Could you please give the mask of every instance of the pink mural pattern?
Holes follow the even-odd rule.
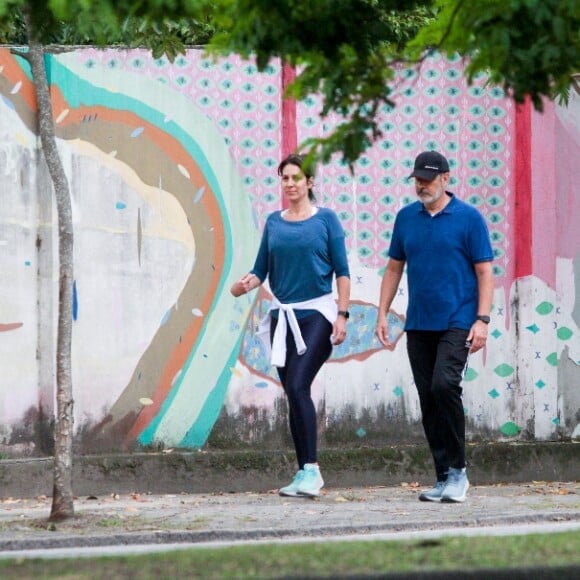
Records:
[[[422,150],[433,149],[440,151],[450,160],[452,170],[451,191],[479,209],[487,220],[496,258],[494,265],[496,278],[513,277],[513,269],[509,259],[510,235],[510,214],[513,203],[513,130],[515,107],[498,87],[486,87],[483,77],[470,87],[464,82],[462,62],[438,56],[428,59],[419,71],[400,69],[397,75],[393,97],[397,107],[382,106],[380,125],[383,135],[357,162],[354,177],[340,159],[320,171],[324,179],[318,189],[324,194],[324,202],[338,213],[349,235],[349,249],[356,252],[361,263],[372,268],[381,268],[385,263],[395,215],[401,206],[415,200],[412,184],[407,178],[411,171],[414,157]],[[320,101],[312,98],[298,104],[299,141],[312,137],[324,137],[340,119],[319,117]]]

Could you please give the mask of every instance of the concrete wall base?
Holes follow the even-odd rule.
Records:
[[[263,492],[287,484],[296,469],[293,452],[238,451],[234,452],[209,451],[175,452],[169,453],[149,453],[84,456],[75,458],[73,465],[73,491],[76,496],[135,493],[160,493]],[[469,478],[472,485],[482,485],[536,481],[580,481],[580,444],[572,442],[520,443],[490,443],[469,444],[467,449]],[[319,452],[319,460],[327,487],[351,487],[400,484],[417,482],[421,485],[430,485],[434,478],[431,456],[425,445],[350,449],[326,449]],[[0,497],[27,498],[53,494],[53,459],[0,460]]]

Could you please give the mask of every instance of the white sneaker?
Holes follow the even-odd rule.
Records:
[[[465,501],[468,489],[469,489],[469,482],[467,477],[466,468],[449,468],[447,482],[441,496],[441,501],[445,503],[461,503]]]
[[[304,475],[298,485],[296,494],[304,496],[315,497],[319,495],[320,489],[324,486],[324,482],[320,473],[319,467],[314,464],[304,464]]]
[[[300,483],[304,477],[305,473],[304,470],[299,470],[295,475],[291,483],[287,486],[283,487],[279,489],[279,495],[283,496],[294,497],[298,496],[297,490]]]

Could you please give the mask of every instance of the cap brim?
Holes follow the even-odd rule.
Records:
[[[424,180],[430,181],[434,180],[441,172],[429,170],[416,170],[407,178],[409,179],[417,177]]]

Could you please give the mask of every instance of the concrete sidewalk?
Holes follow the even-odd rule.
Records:
[[[51,499],[43,496],[32,499],[4,499],[0,501],[0,555],[6,557],[15,551],[79,547],[157,544],[173,544],[291,538],[300,539],[339,535],[364,536],[378,532],[407,533],[413,531],[457,530],[459,535],[475,528],[534,524],[565,524],[566,529],[580,530],[580,482],[530,482],[507,485],[477,485],[472,487],[465,504],[433,504],[418,501],[418,494],[425,488],[412,483],[398,485],[348,488],[325,488],[318,499],[279,497],[276,490],[258,493],[249,492],[146,495],[130,494],[80,497],[75,500],[75,519],[50,525],[47,520],[50,511]]]

